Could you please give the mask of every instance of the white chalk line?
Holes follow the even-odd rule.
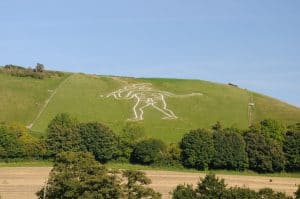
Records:
[[[72,75],[71,75],[68,77],[59,84],[57,88],[53,91],[52,92],[48,99],[47,98],[44,104],[41,108],[34,120],[26,127],[29,129],[30,129],[34,126],[37,121],[41,116],[43,112],[44,112],[48,105],[55,95],[60,87],[61,87],[63,83],[67,81],[71,76],[74,76]]]
[[[165,98],[166,97],[173,97],[180,98],[196,96],[202,96],[202,93],[195,93],[180,95],[175,94],[165,91],[154,90],[151,83],[142,83],[140,84],[136,84],[128,85],[116,91],[110,93],[105,96],[107,98],[111,96],[118,100],[127,99],[127,100],[136,98],[136,102],[132,109],[134,114],[134,118],[128,120],[136,121],[144,119],[144,109],[150,106],[162,113],[166,116],[161,119],[176,119],[178,118],[173,111],[167,108],[167,104]],[[100,97],[104,97],[102,94]]]

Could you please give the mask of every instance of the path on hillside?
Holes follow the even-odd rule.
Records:
[[[3,199],[31,199],[36,198],[35,194],[44,184],[52,167],[2,167],[0,170],[0,193]],[[277,191],[285,192],[290,195],[297,190],[296,184],[300,184],[300,178],[267,177],[257,176],[220,175],[219,175],[218,177],[224,178],[228,186],[245,186],[257,190],[265,187],[269,187]],[[175,188],[177,184],[182,184],[186,183],[196,185],[200,177],[204,177],[205,174],[184,172],[162,171],[145,171],[147,175],[152,181],[151,187],[162,194],[164,199],[171,198],[169,192]]]
[[[44,103],[44,105],[42,106],[34,120],[27,126],[27,128],[31,129],[37,121],[41,116],[43,112],[44,112],[48,105],[55,95],[61,86],[69,79],[73,76],[73,74],[71,75],[61,82],[57,87],[57,88],[54,89],[51,94],[46,100]]]

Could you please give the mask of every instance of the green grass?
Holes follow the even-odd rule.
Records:
[[[167,97],[166,100],[169,108],[178,116],[178,120],[162,120],[163,114],[150,107],[146,108],[143,121],[139,122],[144,126],[148,136],[161,139],[168,143],[177,142],[181,139],[183,134],[189,131],[190,129],[211,127],[216,121],[221,121],[226,127],[233,126],[245,129],[248,125],[248,113],[249,91],[231,86],[204,81],[196,80],[141,78],[132,78],[112,77],[78,74],[73,74],[63,83],[33,127],[34,131],[42,133],[43,135],[49,122],[56,114],[63,112],[67,112],[78,118],[80,122],[96,121],[101,122],[112,128],[118,134],[128,118],[133,118],[132,108],[135,104],[135,100],[116,100],[112,98],[101,98],[100,95],[104,95],[123,87],[126,80],[129,83],[136,83],[147,82],[153,84],[153,88],[178,94],[186,94],[200,92],[204,94],[203,96],[197,96],[182,98]],[[54,78],[39,80],[28,78],[21,78],[0,74],[0,121],[16,121],[27,125],[36,115],[50,94],[47,90],[53,90],[66,78]],[[289,124],[295,122],[300,121],[300,109],[269,97],[254,93],[254,103],[256,104],[254,112],[254,118],[256,121],[266,118],[274,118]]]
[[[18,77],[12,76],[5,74],[0,74],[0,121],[11,122],[17,122],[26,125],[30,124],[38,113],[40,109],[43,105],[48,96],[51,94],[50,91],[55,89],[66,77],[57,77],[42,79],[44,80],[27,77]]]
[[[53,166],[53,162],[52,161],[44,160],[11,160],[8,162],[0,162],[0,168],[3,167],[51,167]]]
[[[175,168],[165,167],[147,166],[131,164],[127,163],[108,163],[106,164],[107,168],[115,169],[130,170],[143,170],[145,171],[149,170],[166,171],[187,172],[192,173],[197,173],[201,174],[206,173],[212,173],[226,175],[233,175],[254,176],[260,176],[281,177],[287,177],[300,178],[300,172],[287,173],[287,172],[276,173],[264,174],[260,174],[253,171],[248,170],[246,171],[240,171],[220,170],[211,170],[201,171],[193,169],[182,168],[178,168],[174,167]]]
[[[106,163],[105,166],[110,169],[132,170],[141,170],[148,171],[146,170],[168,171],[182,172],[197,173],[201,174],[206,173],[212,173],[226,175],[233,175],[254,176],[260,176],[281,177],[287,177],[300,178],[300,172],[288,173],[284,172],[280,173],[265,174],[261,174],[251,171],[239,171],[219,170],[199,171],[199,170],[183,168],[173,167],[165,167],[149,166],[139,165],[127,163],[121,163],[109,162],[111,163]],[[53,166],[53,162],[49,160],[11,160],[8,162],[0,162],[0,168],[3,167],[51,167]]]

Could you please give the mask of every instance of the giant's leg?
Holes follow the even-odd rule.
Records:
[[[156,99],[155,104],[154,102],[153,107],[163,113],[166,117],[162,118],[165,119],[175,119],[178,117],[172,112],[174,111],[169,110],[167,107],[167,105],[163,96],[163,94],[160,99]]]

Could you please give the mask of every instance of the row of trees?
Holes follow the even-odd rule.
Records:
[[[286,128],[279,123],[273,120],[265,120],[245,131],[241,131],[235,128],[223,128],[219,122],[210,129],[201,129],[193,130],[184,135],[180,143],[168,145],[159,140],[150,138],[146,136],[142,127],[135,123],[127,123],[120,134],[116,135],[111,129],[97,122],[87,123],[80,123],[74,118],[67,114],[59,114],[49,123],[46,137],[41,139],[31,136],[26,129],[16,125],[0,124],[0,158],[54,158],[56,154],[67,151],[80,152],[91,152],[99,162],[104,163],[111,161],[129,162],[146,165],[155,165],[169,167],[183,167],[193,168],[201,170],[208,169],[217,169],[240,170],[250,169],[261,173],[272,172],[278,172],[283,170],[292,171],[300,171],[300,124]]]
[[[224,179],[219,179],[213,174],[208,174],[205,178],[201,178],[195,189],[192,185],[178,185],[172,193],[174,199],[192,199],[190,198],[197,199],[293,199],[293,197],[288,196],[284,193],[280,192],[276,192],[269,188],[264,188],[257,191],[252,190],[248,188],[242,187],[228,187],[225,183]],[[298,199],[300,198],[300,185],[298,189],[295,193],[295,198]]]

